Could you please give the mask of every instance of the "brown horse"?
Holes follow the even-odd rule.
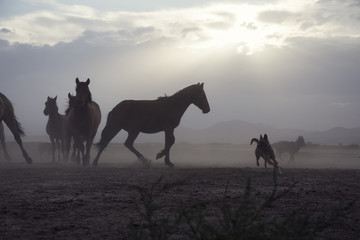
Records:
[[[124,145],[132,152],[145,164],[149,164],[142,154],[137,151],[132,145],[140,132],[147,133],[155,133],[165,131],[165,148],[157,154],[156,159],[165,156],[165,164],[171,167],[175,166],[170,162],[169,152],[171,147],[175,142],[174,129],[179,125],[181,118],[188,107],[192,104],[196,105],[204,113],[208,113],[210,109],[203,87],[205,85],[199,83],[187,87],[169,97],[161,97],[156,100],[126,100],[121,102],[116,106],[112,110],[108,115],[107,122],[105,127],[102,132],[100,142],[97,144],[98,152],[93,164],[97,165],[99,158],[101,154],[108,144],[118,132],[123,129],[129,133]]]
[[[4,94],[0,93],[0,124],[3,120],[12,133],[16,141],[21,149],[23,156],[28,164],[32,164],[32,160],[28,155],[24,148],[22,143],[21,136],[24,136],[24,132],[22,128],[20,123],[17,121],[12,104],[10,101]]]
[[[46,128],[46,131],[49,136],[51,142],[52,148],[52,160],[54,163],[55,159],[55,155],[56,149],[57,147],[58,153],[58,160],[62,159],[61,158],[61,153],[63,154],[63,158],[66,158],[65,153],[66,126],[66,119],[65,115],[61,115],[58,111],[58,107],[56,102],[57,98],[57,97],[53,98],[48,97],[46,102],[45,103],[44,116],[48,116],[48,120]]]
[[[97,103],[93,101],[91,93],[89,89],[90,79],[85,82],[80,82],[78,78],[76,78],[76,102],[74,106],[70,111],[68,115],[68,123],[76,146],[83,154],[83,166],[88,165],[90,157],[90,150],[99,125],[101,120],[101,114],[100,109]],[[86,150],[84,155],[84,148],[83,141],[86,141]]]
[[[11,159],[10,155],[8,153],[5,140],[4,127],[2,121],[0,124],[0,139],[2,147],[4,152],[4,156],[6,160],[10,161]]]
[[[74,136],[72,134],[71,130],[69,126],[67,126],[67,137],[65,142],[66,144],[66,155],[68,160],[71,146],[71,142],[72,138],[74,140]],[[73,109],[77,102],[77,98],[69,93],[68,94],[68,106],[65,112],[66,117],[68,117],[71,110]],[[73,146],[73,152],[72,150],[71,160],[75,161],[76,159],[79,160],[80,158],[80,154],[84,155],[84,152],[80,153],[80,150],[76,145],[75,141],[74,141]],[[76,156],[77,153],[77,158]]]

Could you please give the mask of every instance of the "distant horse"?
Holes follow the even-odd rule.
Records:
[[[97,103],[93,101],[91,93],[89,89],[90,79],[85,82],[80,82],[78,78],[76,78],[76,101],[74,107],[70,111],[68,115],[68,123],[76,146],[83,154],[83,166],[88,165],[90,157],[90,150],[92,146],[94,138],[101,120],[101,114],[100,109]],[[84,148],[83,141],[86,141],[86,150],[84,155]]]
[[[267,136],[267,134],[265,134],[263,138],[261,134],[259,139],[253,138],[251,141],[250,146],[254,142],[258,143],[255,151],[255,154],[257,162],[257,166],[259,166],[259,160],[261,156],[264,160],[264,165],[266,169],[268,163],[272,165],[276,168],[279,173],[281,173],[280,169],[273,150]]]
[[[49,136],[51,142],[52,148],[52,159],[53,163],[55,160],[55,156],[56,148],[58,151],[58,160],[62,159],[61,158],[61,153],[63,154],[63,158],[66,158],[65,153],[66,126],[66,117],[58,112],[58,107],[56,102],[57,98],[58,97],[52,98],[48,97],[46,102],[45,103],[44,115],[48,116],[48,123],[47,121],[46,131]]]
[[[206,95],[203,88],[204,84],[199,83],[187,87],[181,90],[169,97],[161,97],[156,100],[126,100],[121,102],[116,106],[112,110],[108,115],[107,122],[105,127],[102,132],[100,142],[97,144],[98,152],[93,164],[97,165],[99,159],[101,154],[108,144],[118,132],[122,129],[128,132],[128,136],[124,144],[128,149],[136,155],[139,160],[143,161],[144,164],[149,164],[142,154],[137,151],[132,145],[140,132],[147,133],[156,133],[161,131],[165,131],[165,148],[156,155],[157,160],[165,155],[165,164],[171,167],[175,166],[170,162],[169,152],[171,147],[175,142],[174,129],[179,125],[181,118],[189,105],[194,104],[204,113],[208,113],[210,109]]]
[[[24,148],[22,143],[21,136],[24,136],[24,132],[22,128],[20,123],[17,121],[12,104],[10,101],[4,94],[0,93],[0,124],[3,120],[12,133],[16,141],[21,149],[23,156],[28,164],[32,164],[32,160],[28,155]]]
[[[68,117],[70,112],[74,107],[76,104],[77,100],[76,96],[74,96],[69,93],[68,94],[68,106],[65,112],[66,117]],[[72,134],[71,130],[68,125],[67,128],[67,137],[65,142],[66,144],[66,154],[67,158],[68,158],[71,146],[71,142],[72,138],[74,141],[74,138]],[[71,157],[72,160],[78,159],[79,161],[80,157],[80,150],[76,145],[75,140],[73,144],[73,149]],[[83,155],[84,153],[82,152],[81,154]],[[76,155],[77,153],[77,157],[76,159]]]
[[[272,146],[275,150],[276,151],[276,155],[281,159],[281,155],[284,153],[288,152],[289,154],[289,162],[292,161],[294,161],[294,156],[300,149],[302,147],[306,146],[303,136],[299,136],[295,142],[285,141],[275,142],[277,143],[272,144]]]
[[[4,151],[4,156],[6,160],[10,161],[11,159],[10,155],[8,153],[5,140],[4,127],[2,121],[0,124],[0,139],[3,151]]]

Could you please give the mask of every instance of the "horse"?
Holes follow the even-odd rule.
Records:
[[[256,148],[255,153],[257,164],[258,167],[259,165],[259,160],[261,156],[264,160],[264,164],[265,168],[267,167],[267,163],[274,166],[280,174],[281,172],[273,150],[269,141],[268,138],[267,134],[265,134],[263,138],[261,134],[259,139],[253,138],[251,141],[250,146],[254,142],[258,143]]]
[[[61,151],[64,159],[66,159],[65,150],[66,128],[67,123],[66,122],[66,117],[58,112],[58,107],[56,102],[57,96],[55,98],[47,97],[47,101],[45,103],[45,108],[43,112],[45,116],[48,116],[48,121],[46,127],[46,131],[49,136],[51,142],[52,148],[52,161],[55,162],[55,153],[57,147],[58,153],[58,160],[62,159],[61,158]]]
[[[102,132],[100,141],[96,145],[98,149],[97,155],[93,162],[94,167],[97,165],[101,154],[108,144],[116,135],[122,129],[128,132],[128,136],[124,144],[129,150],[137,156],[138,160],[142,161],[147,167],[151,163],[139,152],[134,148],[133,144],[140,132],[150,134],[156,133],[161,131],[165,132],[165,148],[156,155],[156,160],[165,156],[165,164],[170,167],[175,167],[170,161],[170,149],[175,142],[174,129],[178,126],[183,115],[189,106],[193,104],[199,108],[205,114],[211,110],[204,90],[204,84],[198,83],[187,87],[168,97],[160,97],[155,100],[125,100],[116,105],[109,113],[107,118],[107,122]]]
[[[272,144],[272,146],[275,150],[276,151],[276,155],[281,159],[282,154],[288,152],[289,154],[289,162],[294,161],[294,156],[298,151],[299,153],[300,148],[306,146],[303,136],[299,136],[295,142],[289,141],[283,141],[277,142]]]
[[[70,111],[68,115],[68,122],[70,129],[72,137],[73,136],[75,144],[82,154],[83,166],[89,165],[90,155],[90,150],[92,146],[94,138],[101,120],[101,113],[99,105],[94,101],[92,99],[92,95],[89,89],[90,79],[85,82],[80,82],[78,78],[76,78],[76,96],[75,103],[73,107]],[[86,141],[86,148],[84,154],[84,148],[83,141]]]
[[[0,122],[1,124],[3,120],[5,124],[6,124],[13,135],[15,140],[19,146],[22,152],[24,158],[28,164],[32,164],[32,160],[29,156],[24,148],[22,143],[21,136],[25,135],[20,123],[18,121],[14,113],[14,109],[12,104],[11,102],[4,94],[0,93]]]
[[[74,107],[77,101],[76,98],[77,100],[76,96],[74,96],[69,93],[68,94],[68,106],[65,112],[66,117],[68,118],[70,112]],[[71,132],[70,128],[67,124],[67,137],[65,142],[66,144],[65,149],[66,147],[66,152],[67,158],[68,158],[71,146],[71,139],[74,139],[74,137]],[[81,153],[79,148],[76,145],[75,140],[73,144],[73,149],[71,157],[72,160],[75,161],[75,159],[77,159],[79,160],[80,156],[80,154],[84,154],[83,152]],[[77,158],[76,157],[76,153],[77,154]]]
[[[8,153],[5,140],[4,127],[2,121],[0,124],[0,139],[3,151],[4,151],[4,156],[6,160],[10,161],[11,159],[10,155]]]

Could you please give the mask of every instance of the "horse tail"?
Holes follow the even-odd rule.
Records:
[[[256,142],[258,145],[259,140],[255,138],[254,137],[251,141],[250,145],[252,145],[253,142]]]
[[[101,133],[101,137],[99,142],[94,144],[95,147],[99,150],[104,150],[108,144],[117,134],[121,129],[116,121],[113,111],[110,111],[108,115],[106,124],[104,128]]]
[[[18,134],[21,136],[25,136],[25,133],[20,123],[16,118],[15,116],[15,119],[14,119]]]

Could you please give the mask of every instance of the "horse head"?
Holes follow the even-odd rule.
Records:
[[[80,82],[78,78],[76,78],[76,97],[80,106],[85,106],[87,103],[92,101],[91,93],[89,89],[90,79],[88,78],[86,82]]]
[[[199,83],[195,85],[194,86],[194,91],[192,103],[198,107],[200,109],[201,109],[204,114],[210,112],[210,108],[204,89],[204,83]]]
[[[56,103],[57,97],[56,95],[54,98],[52,98],[48,97],[46,102],[45,103],[44,115],[48,116],[49,114],[56,113],[58,112],[58,108]]]

